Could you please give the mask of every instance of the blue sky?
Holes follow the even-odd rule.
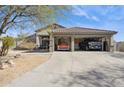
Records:
[[[65,20],[59,20],[59,23],[65,26],[70,27],[75,26],[86,27],[102,29],[106,29],[111,30],[118,31],[118,34],[114,36],[114,39],[117,41],[124,41],[124,30],[123,32],[124,28],[124,6],[107,6],[103,5],[99,6],[101,5],[91,6],[92,5],[88,6],[84,6],[84,5],[82,6],[73,6],[73,9],[71,13],[67,13],[66,16],[69,17]]]
[[[102,29],[106,29],[111,30],[118,31],[118,34],[114,36],[114,39],[117,41],[124,41],[124,30],[123,32],[124,26],[124,6],[109,6],[97,5],[93,6],[95,5],[85,6],[87,5],[78,6],[74,5],[76,6],[73,6],[72,11],[68,12],[65,13],[65,17],[67,17],[63,19],[62,17],[58,17],[57,19],[57,23],[62,25],[66,27],[86,27]],[[31,26],[33,27],[25,30],[27,31],[31,31],[32,32],[37,29],[35,26]],[[18,33],[15,31],[13,31],[13,34],[10,30],[8,33],[8,34],[15,35]]]

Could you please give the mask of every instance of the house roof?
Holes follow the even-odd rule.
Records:
[[[89,28],[77,27],[73,27],[71,28],[62,28],[53,30],[53,33],[56,34],[108,34],[113,35],[117,33],[116,31],[107,30],[97,29]]]
[[[41,35],[48,35],[49,32],[52,32],[54,34],[70,34],[68,35],[75,34],[73,35],[80,34],[100,34],[109,35],[113,35],[117,33],[116,31],[109,30],[97,29],[91,28],[77,27],[67,28],[61,25],[55,23],[50,25],[49,25],[36,31],[36,33],[39,33]]]
[[[42,32],[43,30],[50,29],[54,29],[65,28],[65,27],[56,23],[49,25],[45,27],[41,28],[35,31],[38,32]]]

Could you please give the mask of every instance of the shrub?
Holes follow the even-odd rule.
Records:
[[[3,37],[2,39],[2,43],[1,56],[4,56],[8,54],[8,51],[10,47],[14,45],[14,38],[12,37],[6,36],[8,37]]]

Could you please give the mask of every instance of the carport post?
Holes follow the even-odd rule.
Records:
[[[53,52],[54,50],[54,38],[52,34],[51,33],[50,37],[49,50],[49,52]]]
[[[74,36],[71,36],[71,50],[73,53],[74,49]]]
[[[39,35],[36,34],[36,47],[39,48],[40,46]]]
[[[102,41],[102,51],[104,51],[104,44],[105,38],[103,36]]]

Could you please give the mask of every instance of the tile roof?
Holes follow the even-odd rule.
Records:
[[[83,35],[88,34],[100,34],[109,35],[113,35],[117,33],[116,31],[109,30],[97,29],[91,28],[77,27],[67,28],[61,25],[55,23],[50,25],[49,25],[36,31],[36,33],[38,33],[42,35],[48,35],[48,31],[47,33],[48,29],[50,32],[53,32],[53,34],[65,34],[70,35],[83,34]]]
[[[71,28],[64,28],[54,29],[53,32],[55,34],[108,34],[112,35],[117,33],[118,32],[109,30],[95,29],[89,28],[77,27],[73,27]]]
[[[49,28],[50,29],[54,29],[65,28],[64,26],[54,23],[54,24],[49,25],[45,27],[41,28],[35,31],[38,32],[42,32],[40,31],[45,30]]]

